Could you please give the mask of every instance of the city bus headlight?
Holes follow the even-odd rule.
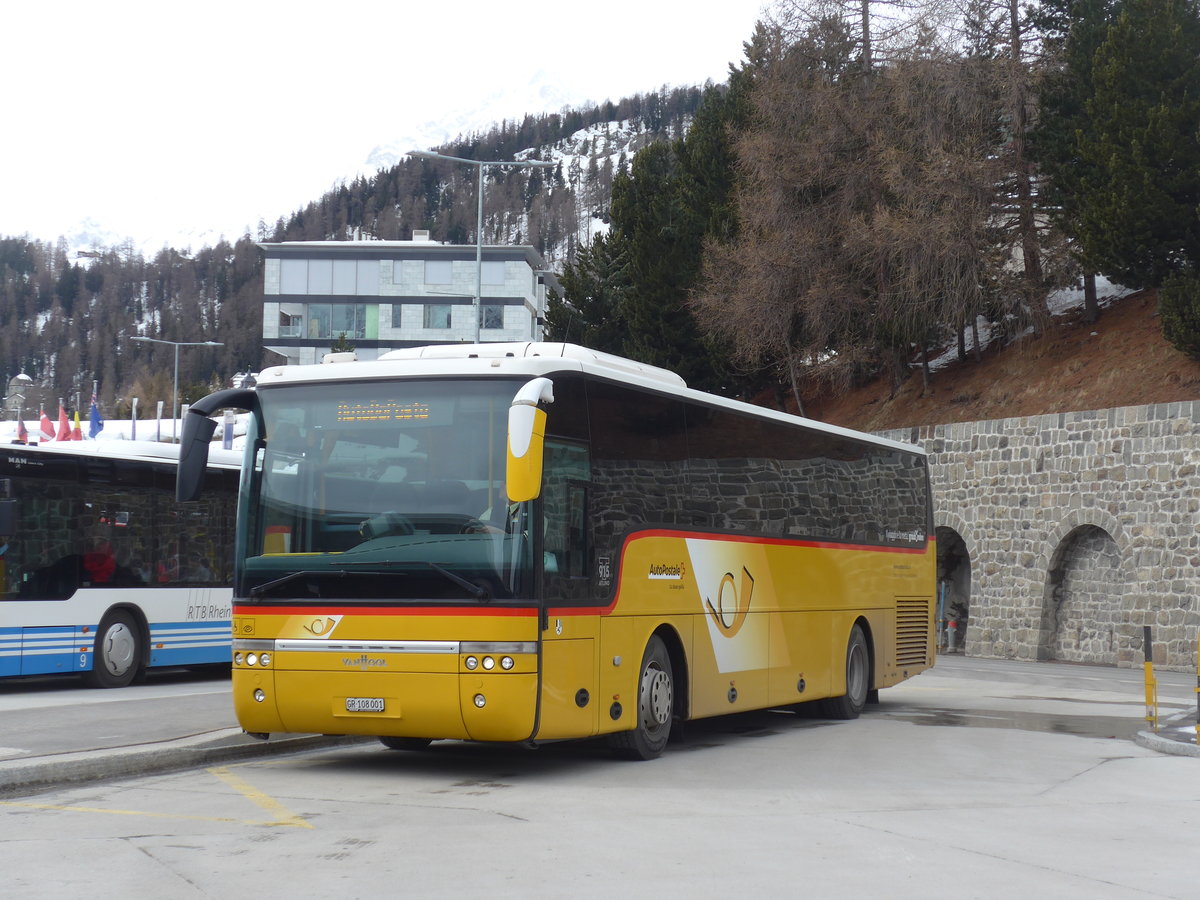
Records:
[[[495,666],[495,661],[492,657],[486,656],[483,660],[483,668],[488,671],[492,670]]]
[[[474,705],[478,708],[483,708],[486,704],[486,699],[484,695],[480,694],[476,694],[473,699],[474,701]]]
[[[510,670],[514,667],[515,663],[514,659],[508,655],[501,658],[500,664],[502,669],[506,670]]]
[[[243,664],[244,660],[243,654],[239,651],[234,654],[233,660],[235,664],[239,666]]]
[[[465,660],[465,665],[468,670],[475,670],[478,666],[478,661],[476,657],[472,656],[468,656]]]
[[[253,652],[246,654],[246,664],[252,667],[258,664],[258,655]]]
[[[260,664],[264,667],[269,666],[271,661],[271,655],[265,652],[260,655]]]
[[[265,701],[266,697],[265,691],[260,688],[255,690],[253,696],[255,701],[261,703]]]

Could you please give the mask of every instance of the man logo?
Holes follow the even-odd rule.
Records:
[[[734,637],[744,625],[750,606],[754,583],[754,579],[747,569],[743,567],[740,589],[735,583],[734,575],[727,572],[722,578],[718,589],[716,608],[708,598],[705,602],[713,622],[722,635],[728,638]]]

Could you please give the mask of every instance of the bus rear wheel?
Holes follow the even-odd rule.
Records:
[[[665,748],[670,734],[674,709],[674,674],[668,652],[662,639],[656,635],[651,638],[644,653],[639,676],[637,718],[634,730],[610,735],[610,745],[616,755],[626,759],[647,760],[660,756]]]
[[[132,683],[142,664],[143,651],[141,631],[130,612],[118,609],[106,615],[98,628],[94,646],[93,668],[84,674],[85,683],[93,687],[104,688],[124,687]]]
[[[820,701],[820,712],[824,717],[837,719],[854,719],[860,715],[866,704],[871,688],[871,667],[870,654],[866,638],[861,626],[856,624],[851,630],[846,653],[846,693],[839,697],[830,698]]]

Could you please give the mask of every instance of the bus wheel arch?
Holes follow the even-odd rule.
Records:
[[[109,608],[104,614],[96,631],[93,649],[92,669],[83,673],[85,682],[90,686],[100,688],[123,687],[144,676],[148,660],[149,632],[148,624],[143,614],[136,607],[122,605]]]
[[[842,695],[821,700],[819,707],[821,714],[829,718],[842,719],[853,719],[859,716],[874,693],[874,676],[875,668],[874,645],[869,624],[861,616],[852,626],[847,638],[844,661],[845,669],[846,691]]]
[[[636,725],[630,730],[609,735],[609,745],[617,756],[628,759],[647,760],[660,756],[665,749],[673,727],[682,712],[686,681],[686,668],[682,646],[677,635],[670,628],[662,627],[649,637],[640,661],[637,676],[636,699],[632,709]]]

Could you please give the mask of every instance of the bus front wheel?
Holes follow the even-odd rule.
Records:
[[[633,730],[610,735],[610,745],[618,757],[647,761],[660,756],[665,748],[670,734],[674,707],[674,675],[669,655],[662,639],[656,635],[650,639],[643,656],[639,675],[637,715],[636,725]]]
[[[125,687],[133,681],[142,663],[142,638],[140,629],[129,612],[118,609],[105,616],[98,629],[94,645],[93,668],[84,674],[84,681],[92,687],[105,688]]]
[[[820,701],[820,713],[826,717],[837,719],[853,719],[859,716],[866,704],[871,685],[871,670],[870,653],[865,635],[861,627],[856,624],[852,629],[848,642],[846,654],[846,693],[839,697],[830,698]]]

